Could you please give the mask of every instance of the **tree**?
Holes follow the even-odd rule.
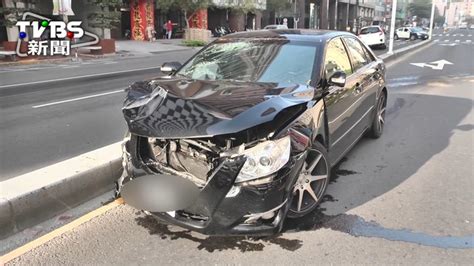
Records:
[[[474,23],[474,16],[466,16],[465,18],[465,22],[469,24],[469,25],[473,25]]]
[[[267,0],[267,5],[266,9],[267,11],[274,12],[275,16],[276,17],[280,17],[282,12],[289,10],[292,6],[291,2],[287,0]]]
[[[212,1],[210,0],[157,0],[156,3],[160,9],[165,11],[173,8],[181,10],[185,18],[186,22],[186,28],[189,29],[189,21],[194,15],[198,10],[207,8],[211,5]]]
[[[0,26],[4,26],[8,28],[11,27],[15,26],[17,21],[20,20],[24,12],[30,11],[34,11],[32,9],[27,7],[34,5],[33,4],[37,3],[37,0],[29,0],[21,1],[15,0],[11,2],[13,2],[13,6],[11,7],[0,7]],[[22,2],[22,6],[26,6],[21,8],[17,7],[17,3]]]
[[[435,25],[443,25],[445,21],[445,17],[440,15],[440,13],[437,7],[435,7],[434,22]]]
[[[88,4],[92,12],[89,13],[88,18],[88,25],[92,27],[99,28],[101,29],[101,37],[105,37],[105,29],[109,29],[114,28],[118,26],[120,22],[120,13],[119,9],[122,4],[122,0],[88,0]]]
[[[416,16],[419,18],[430,18],[431,14],[432,0],[414,0],[413,2],[409,4],[407,8],[410,13],[412,16]]]

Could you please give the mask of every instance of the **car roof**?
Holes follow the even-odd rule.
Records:
[[[269,39],[273,38],[278,39],[285,38],[291,40],[313,41],[317,41],[319,42],[328,40],[338,36],[355,36],[354,34],[347,32],[339,31],[321,30],[299,29],[270,29],[266,30],[262,30],[239,32],[223,36],[219,38],[219,40],[240,39]]]

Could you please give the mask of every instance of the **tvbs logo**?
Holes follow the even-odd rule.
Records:
[[[70,54],[71,46],[71,41],[74,39],[81,39],[84,35],[84,31],[81,27],[82,21],[73,21],[66,23],[63,21],[55,21],[43,20],[41,21],[19,21],[15,24],[19,29],[19,38],[22,40],[28,39],[28,55],[44,56],[51,55],[64,55],[66,56]],[[31,28],[31,36],[27,36],[28,28]]]

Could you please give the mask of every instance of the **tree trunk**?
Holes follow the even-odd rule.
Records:
[[[187,10],[184,9],[182,10],[185,18],[186,25],[186,29],[189,29],[190,25],[189,24],[189,19],[187,15]]]

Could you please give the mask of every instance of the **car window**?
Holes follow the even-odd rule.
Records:
[[[338,39],[331,40],[327,47],[326,54],[324,62],[325,68],[325,77],[328,78],[337,71],[344,71],[348,77],[352,73],[352,69],[348,55],[346,50],[340,38],[336,38]]]
[[[365,56],[368,60],[370,62],[375,61],[375,59],[373,55],[371,53],[366,47],[362,45],[362,49],[364,50]]]
[[[360,34],[378,33],[376,32],[378,32],[378,28],[374,27],[369,27],[367,28],[363,28],[360,32]]]
[[[364,52],[364,48],[360,42],[354,38],[345,38],[350,55],[352,63],[353,69],[355,71],[359,69],[370,62],[371,60],[367,56],[365,50]]]

